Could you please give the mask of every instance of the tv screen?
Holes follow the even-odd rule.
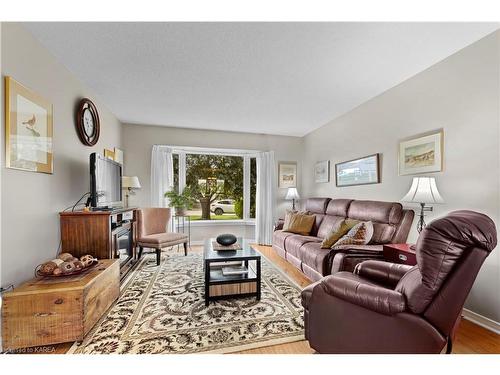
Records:
[[[122,169],[120,164],[110,159],[104,157],[96,153],[92,153],[90,156],[90,190],[92,207],[97,208],[109,208],[118,206],[122,204],[122,187],[121,185]]]

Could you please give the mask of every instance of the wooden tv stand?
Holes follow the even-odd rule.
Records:
[[[61,239],[62,243],[62,252],[68,252],[77,257],[87,254],[90,254],[99,259],[119,259],[121,279],[131,270],[137,261],[136,256],[137,208],[126,208],[109,211],[76,211],[60,212]]]

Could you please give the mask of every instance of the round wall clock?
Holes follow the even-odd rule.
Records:
[[[78,108],[76,121],[78,133],[81,141],[86,145],[91,146],[95,145],[99,139],[100,129],[100,123],[98,113],[96,107],[90,99],[85,98],[80,101]]]

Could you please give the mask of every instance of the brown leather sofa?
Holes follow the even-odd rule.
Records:
[[[328,276],[304,289],[302,293],[302,304],[305,310],[305,334],[312,348],[321,353],[440,353],[448,342],[447,352],[451,352],[451,344],[465,300],[485,259],[497,244],[496,227],[492,220],[483,214],[470,211],[455,211],[442,218],[435,220],[422,231],[416,246],[417,265],[413,267],[374,260],[365,261],[357,265],[354,273],[341,272]]]
[[[414,212],[410,210],[405,210],[400,203],[392,202],[354,200],[348,199],[311,198],[306,200],[305,209],[316,216],[315,224],[309,237],[282,231],[283,220],[277,223],[273,236],[273,249],[282,257],[302,271],[309,279],[316,281],[327,275],[342,271],[352,271],[355,265],[364,260],[368,259],[381,258],[383,244],[390,243],[405,243],[414,218]],[[371,242],[367,245],[349,245],[336,250],[322,249],[320,245],[323,239],[339,221],[348,218],[364,221],[372,221],[374,225],[374,234]]]

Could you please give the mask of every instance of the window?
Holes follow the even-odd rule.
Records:
[[[174,150],[173,156],[174,178],[174,186],[176,191],[185,193],[192,198],[191,205],[187,211],[192,220],[232,220],[255,219],[256,168],[256,158],[249,155],[236,156],[232,154],[224,154],[224,152],[210,152],[204,153],[200,151],[192,152],[180,150]]]

